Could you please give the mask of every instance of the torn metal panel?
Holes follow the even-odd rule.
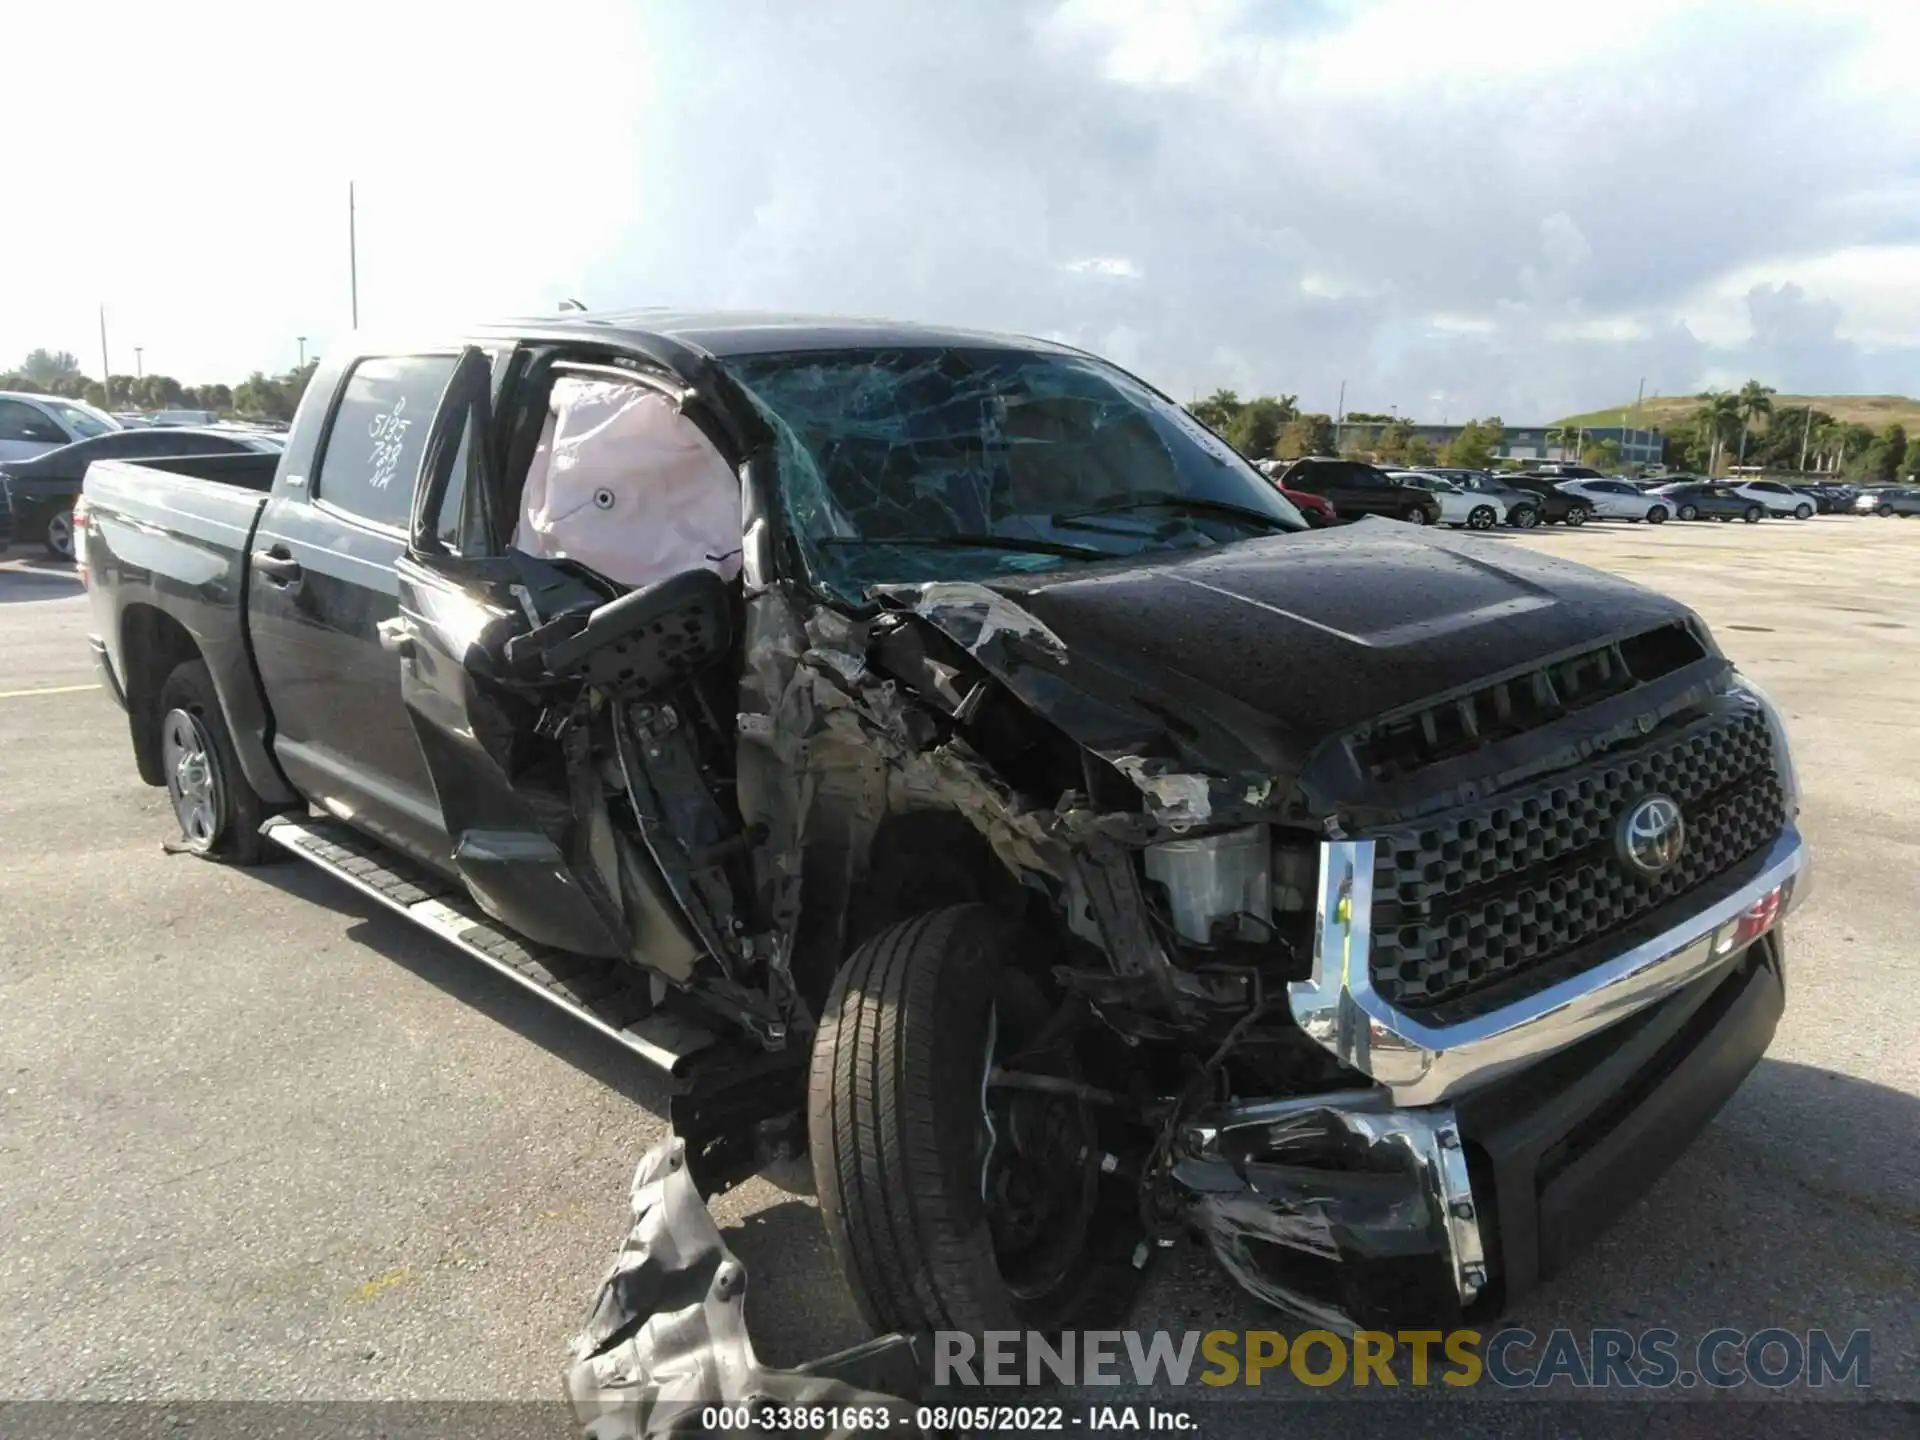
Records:
[[[715,1406],[814,1406],[888,1411],[890,1431],[918,1434],[914,1411],[920,1365],[913,1341],[897,1334],[790,1370],[765,1367],[755,1355],[745,1322],[746,1269],[725,1244],[687,1169],[684,1141],[674,1138],[655,1148],[641,1160],[632,1185],[633,1225],[597,1295],[587,1325],[575,1341],[565,1384],[576,1417],[592,1440],[639,1440],[643,1437],[729,1433],[705,1427],[703,1412]]]

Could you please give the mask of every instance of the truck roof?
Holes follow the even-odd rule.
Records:
[[[647,350],[649,341],[661,340],[717,358],[808,350],[859,348],[1008,348],[1068,354],[1083,353],[1070,346],[1038,338],[880,319],[753,311],[700,311],[654,308],[599,312],[568,312],[551,316],[516,318],[485,328],[514,335],[571,336],[583,339],[632,341]]]

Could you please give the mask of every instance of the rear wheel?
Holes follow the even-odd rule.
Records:
[[[206,664],[198,659],[177,666],[162,685],[157,705],[158,749],[169,799],[182,835],[181,846],[192,853],[242,864],[257,863],[264,847],[259,831],[268,808],[243,774]]]
[[[1747,508],[1743,513],[1743,522],[1750,524],[1759,523],[1764,517],[1765,513],[1763,507],[1754,505]]]
[[[1476,530],[1490,530],[1497,522],[1497,512],[1490,506],[1476,506],[1470,511],[1467,523],[1468,528]]]
[[[1700,519],[1700,513],[1697,507],[1691,504],[1682,504],[1677,511],[1677,518],[1682,521],[1690,522]]]
[[[64,509],[57,512],[49,519],[44,536],[44,546],[48,553],[55,557],[70,560],[74,558],[74,545],[71,513]]]
[[[1645,518],[1648,523],[1657,525],[1665,523],[1669,518],[1670,513],[1665,506],[1655,505],[1647,512]]]
[[[878,1331],[1056,1329],[1083,1305],[1107,1270],[1108,1249],[1097,1240],[1117,1227],[1099,1224],[1102,1150],[1091,1105],[1073,1095],[988,1085],[993,1069],[1023,1051],[1020,1070],[1078,1080],[1072,1053],[1032,1048],[1052,1008],[1025,967],[1012,963],[1031,947],[1031,936],[983,905],[962,905],[925,914],[882,931],[848,959],[829,996],[813,1049],[809,1102],[810,1146],[821,1211],[833,1249],[866,1320]]]

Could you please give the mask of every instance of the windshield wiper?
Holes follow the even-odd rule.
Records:
[[[1055,525],[1068,525],[1082,519],[1145,509],[1166,509],[1185,514],[1215,517],[1260,526],[1274,533],[1291,532],[1293,527],[1280,517],[1227,502],[1164,492],[1153,492],[1126,496],[1096,505],[1054,514],[1049,518]]]
[[[916,535],[885,537],[829,536],[818,537],[816,543],[825,546],[871,547],[900,546],[939,548],[978,548],[1101,560],[1119,558],[1112,553],[1095,547],[1033,538],[984,534],[955,533],[936,535]]]

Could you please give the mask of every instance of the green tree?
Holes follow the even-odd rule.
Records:
[[[1433,443],[1425,437],[1416,435],[1408,441],[1405,459],[1407,464],[1413,466],[1431,465],[1437,461],[1437,450]]]
[[[1394,464],[1407,464],[1410,444],[1415,439],[1414,429],[1410,421],[1402,418],[1392,420],[1382,430],[1375,444],[1375,452],[1382,462]]]
[[[1343,423],[1367,425],[1385,425],[1391,423],[1395,418],[1392,414],[1354,411],[1349,411],[1342,417]]]
[[[28,353],[20,367],[23,373],[39,387],[50,391],[55,382],[75,377],[82,378],[77,358],[70,352],[36,348]]]
[[[1873,478],[1883,482],[1891,482],[1903,471],[1909,447],[1907,435],[1902,425],[1893,423],[1884,428],[1864,452],[1863,462],[1866,472]]]
[[[1223,436],[1228,427],[1243,406],[1235,390],[1218,389],[1205,398],[1197,401],[1189,407],[1189,412],[1204,425]]]
[[[1310,455],[1332,455],[1336,453],[1334,426],[1330,417],[1323,413],[1311,413],[1297,416],[1287,424],[1281,433],[1274,452],[1277,458],[1292,459]]]
[[[1220,433],[1240,453],[1252,459],[1263,459],[1272,456],[1283,429],[1297,414],[1296,396],[1259,396],[1243,405]]]
[[[1751,378],[1742,388],[1737,398],[1738,407],[1741,420],[1740,433],[1739,463],[1744,466],[1750,426],[1755,418],[1772,414],[1772,397],[1777,391]]]
[[[1582,453],[1581,459],[1582,463],[1607,473],[1617,471],[1620,465],[1621,445],[1620,440],[1610,437],[1594,442],[1590,442]]]
[[[1441,453],[1445,465],[1484,470],[1491,465],[1495,451],[1501,443],[1503,436],[1503,424],[1498,416],[1480,420],[1469,420]]]
[[[1741,432],[1742,419],[1739,396],[1720,392],[1708,392],[1693,416],[1696,430],[1706,449],[1704,472],[1710,475],[1714,473],[1728,441]]]

